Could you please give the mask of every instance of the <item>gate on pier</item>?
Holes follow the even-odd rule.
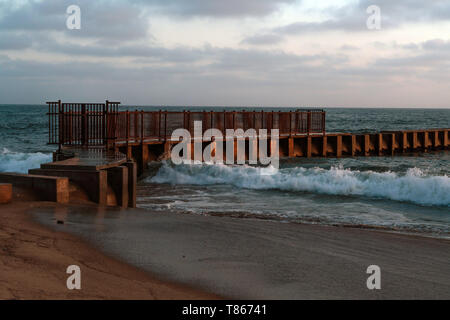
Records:
[[[273,129],[278,129],[280,136],[288,136],[318,134],[325,134],[325,111],[319,109],[287,111],[190,111],[186,110],[177,112],[158,110],[160,111],[119,111],[120,102],[90,103],[65,103],[58,102],[48,102],[49,132],[49,144],[62,146],[97,147],[108,147],[124,144],[135,144],[156,141],[165,141],[170,140],[174,130],[182,128],[188,130],[193,137],[194,121],[201,121],[203,132],[212,128],[218,129],[225,134],[227,129],[241,129],[245,131],[249,129],[267,129],[268,133]]]
[[[61,100],[56,102],[47,102],[48,106],[49,130],[49,144],[55,144],[61,146],[103,146],[108,145],[109,141],[114,141],[115,135],[116,120],[119,109],[120,102],[113,102],[107,101],[104,103],[61,103]]]

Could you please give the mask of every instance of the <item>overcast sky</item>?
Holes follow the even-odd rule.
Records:
[[[42,103],[51,100],[98,102],[107,99],[120,101],[124,104],[156,105],[257,106],[380,107],[430,107],[448,108],[450,103],[450,0],[150,0],[0,0],[0,104],[19,103]],[[66,27],[67,9],[72,4],[81,8],[81,30],[70,30]],[[368,30],[366,22],[370,15],[366,10],[371,4],[381,8],[381,30]]]

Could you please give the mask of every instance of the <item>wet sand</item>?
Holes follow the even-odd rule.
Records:
[[[139,209],[99,209],[94,206],[80,205],[61,206],[40,202],[18,202],[0,208],[0,299],[211,299],[219,296],[240,299],[450,299],[450,241],[369,230],[283,223],[250,219],[151,212]],[[66,287],[66,267],[73,264],[82,268],[82,291],[69,291]],[[366,270],[369,265],[380,265],[382,289],[373,291],[366,289],[367,276]],[[48,226],[44,227],[30,219],[32,213]],[[59,212],[63,212],[64,225],[55,224]],[[95,218],[96,223],[84,223]]]
[[[222,296],[240,299],[450,299],[450,240],[445,240],[371,230],[313,225],[303,225],[251,219],[154,212],[139,209],[115,210],[100,212],[72,208],[65,213],[66,224],[60,227],[54,223],[54,213],[46,214],[42,211],[34,214],[59,230],[69,230],[81,236],[108,253],[164,279],[197,287]],[[368,290],[366,285],[367,277],[366,270],[371,265],[378,265],[381,269],[381,290]]]
[[[50,230],[32,221],[31,216],[25,212],[33,208],[41,207],[47,210],[54,208],[55,204],[38,202],[14,202],[14,204],[0,206],[0,299],[214,299],[216,296],[181,285],[159,280],[150,274],[105,255],[89,246],[78,238],[68,234]],[[69,291],[66,286],[67,275],[66,268],[70,265],[77,265],[81,267],[82,290]]]

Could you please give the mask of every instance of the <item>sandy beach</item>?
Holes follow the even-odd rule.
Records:
[[[0,299],[130,299],[216,299],[215,295],[191,289],[187,286],[179,285],[157,279],[148,272],[144,272],[115,259],[107,256],[87,245],[79,239],[69,234],[52,231],[32,221],[31,217],[26,212],[33,208],[41,207],[52,208],[55,204],[39,202],[27,202],[22,201],[0,206]],[[82,271],[82,290],[69,291],[66,286],[66,268],[70,265],[79,265]]]
[[[160,213],[140,209],[114,210],[98,210],[93,207],[73,206],[65,209],[65,225],[56,225],[54,216],[58,211],[44,206],[39,209],[33,209],[34,215],[57,230],[69,230],[112,256],[116,257],[169,282],[180,283],[222,296],[237,299],[450,299],[450,241],[446,240],[363,229],[296,224],[262,220],[188,214]],[[179,289],[148,278],[145,274],[98,254],[72,237],[62,233],[46,231],[47,237],[36,236],[25,243],[19,242],[24,248],[46,250],[40,254],[24,249],[22,265],[8,271],[19,279],[15,282],[8,280],[10,291],[22,297],[30,296],[41,297],[79,298],[84,297],[105,298],[110,297],[207,298],[212,296]],[[55,275],[57,270],[70,262],[67,254],[89,268],[97,285],[87,288],[83,295],[72,295],[64,291],[64,272]],[[32,271],[35,265],[41,265],[42,282],[56,283],[49,294],[37,288],[17,289],[21,278],[18,268]],[[366,281],[369,275],[365,272],[370,265],[379,265],[382,273],[382,290],[367,290]],[[21,228],[15,236],[8,235],[13,239],[27,235]],[[124,284],[130,288],[125,295],[121,292]],[[49,274],[48,264],[55,265],[53,271]],[[66,254],[61,252],[62,246],[69,249]],[[148,288],[152,288],[152,296],[147,296]],[[97,222],[85,224],[86,218]],[[51,253],[51,263],[44,260]],[[41,249],[40,245],[47,245],[51,248]],[[10,254],[7,259],[17,259]],[[2,219],[3,225],[10,219]],[[120,269],[121,277],[115,276]],[[39,256],[39,264],[34,263]]]

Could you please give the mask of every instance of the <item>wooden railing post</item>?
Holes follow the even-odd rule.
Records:
[[[289,136],[292,136],[292,109],[289,113]]]
[[[82,104],[81,117],[82,115],[82,145],[86,147],[87,145],[88,147],[88,122],[87,115],[86,104]]]
[[[310,111],[308,111],[307,114],[307,134],[310,135],[311,133],[311,123],[312,125],[311,118],[312,116]]]
[[[130,136],[130,113],[128,109],[126,112],[126,139],[127,151],[128,149]],[[127,152],[128,155],[128,150]]]
[[[141,122],[140,120],[141,126],[141,144],[145,143],[144,142],[144,112],[145,111],[141,110],[140,114],[141,120],[140,118]]]
[[[107,150],[109,148],[108,125],[108,115],[107,117],[108,111],[109,102],[107,99],[104,105],[103,104],[102,129],[104,141],[103,143],[106,147]]]
[[[164,113],[164,141],[167,141],[167,117],[168,113],[166,110]]]
[[[116,146],[117,140],[119,136],[119,119],[118,107],[116,104],[113,108],[112,117],[111,114],[111,110],[108,110],[108,117],[110,122],[109,126],[110,128],[110,132],[111,136],[109,138],[113,140],[113,149],[116,150]],[[120,128],[123,128],[123,123],[120,123]]]
[[[226,135],[226,110],[224,110],[223,115],[223,134]]]
[[[162,110],[159,110],[158,117],[158,138],[160,142],[161,140],[161,116]]]
[[[207,119],[206,116],[206,110],[203,110],[202,117],[202,137],[203,135],[203,134],[206,130]]]
[[[261,114],[261,126],[263,129],[267,129],[267,119],[263,119],[265,118],[265,113],[262,109]]]
[[[190,112],[188,109],[187,114],[187,129],[188,131],[191,135],[192,137],[192,134],[190,124]]]
[[[213,113],[214,112],[210,111],[210,129],[214,128],[213,123]]]
[[[272,109],[271,115],[270,130],[270,132],[273,128],[274,124],[274,112]]]
[[[235,120],[236,116],[235,118],[236,113],[237,112],[233,111],[233,130],[236,130],[236,125]]]
[[[324,110],[322,113],[322,131],[323,135],[326,135],[326,113]]]
[[[59,151],[61,150],[61,146],[64,144],[63,129],[64,124],[63,123],[63,113],[61,100],[58,100],[58,127],[59,125],[58,134],[58,145]]]
[[[137,143],[138,141],[138,113],[139,113],[137,109],[135,109],[134,116],[134,142]]]

